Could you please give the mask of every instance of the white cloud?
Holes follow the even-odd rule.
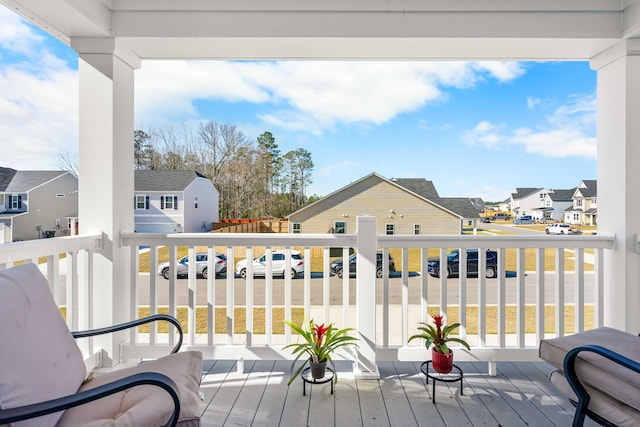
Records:
[[[578,129],[557,129],[545,132],[534,132],[529,129],[519,129],[512,138],[512,142],[524,145],[526,153],[531,153],[538,154],[548,157],[566,158],[569,157],[583,157],[592,159],[596,159],[596,138],[591,136],[586,135]]]
[[[596,159],[597,143],[595,135],[596,113],[596,101],[594,96],[571,96],[567,103],[559,106],[546,118],[546,124],[537,129],[521,128],[509,133],[505,129],[504,124],[496,125],[486,121],[482,121],[471,130],[464,133],[463,140],[467,143],[473,145],[483,145],[488,148],[498,148],[503,144],[522,145],[527,153],[537,154],[547,157],[565,158],[570,157],[582,157],[590,159]]]
[[[527,101],[526,99],[527,104],[527,108],[532,110],[536,108],[537,105],[541,103],[541,101],[539,98],[531,97],[527,97]]]
[[[26,24],[15,13],[4,7],[0,7],[0,47],[9,51],[17,52],[22,54],[29,55],[32,53],[32,47],[41,43],[43,39],[42,35],[37,34]]]
[[[3,49],[27,54],[29,62],[6,64],[0,69],[0,146],[4,153],[11,153],[10,162],[0,165],[20,169],[57,169],[58,155],[63,152],[77,153],[78,90],[77,73],[60,60],[41,47],[42,38],[7,9],[0,7],[0,44]]]
[[[494,78],[502,82],[509,82],[523,75],[525,71],[521,63],[517,62],[493,61],[481,61],[474,64],[474,68],[480,71],[486,71]]]
[[[136,110],[138,119],[148,122],[191,119],[199,116],[195,102],[201,100],[233,102],[274,103],[274,107],[258,116],[265,122],[286,129],[293,129],[318,134],[329,128],[341,124],[379,125],[389,121],[400,114],[417,110],[430,102],[446,100],[445,87],[468,88],[487,76],[502,81],[510,81],[525,72],[519,63],[484,62],[480,63],[462,62],[371,62],[367,61],[339,62],[284,61],[280,62],[200,62],[158,61],[145,63],[136,76]]]
[[[463,138],[464,142],[470,145],[481,145],[490,148],[495,146],[505,141],[507,137],[500,133],[505,129],[505,124],[494,124],[488,121],[482,121],[471,130],[464,133]]]

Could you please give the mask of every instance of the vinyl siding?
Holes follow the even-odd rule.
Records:
[[[377,217],[377,230],[379,234],[385,234],[386,224],[395,224],[395,234],[414,234],[414,224],[420,224],[422,234],[460,234],[460,220],[458,216],[443,209],[389,183],[373,176],[368,179],[359,182],[333,195],[322,203],[317,203],[303,211],[290,216],[290,228],[293,223],[302,223],[302,233],[330,233],[336,221],[346,222],[346,233],[353,233],[355,229],[357,216],[368,215]],[[393,210],[396,214],[391,214],[389,210]],[[348,218],[344,218],[343,214],[347,214]]]

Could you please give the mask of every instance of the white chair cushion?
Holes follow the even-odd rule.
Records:
[[[49,289],[47,281],[35,264],[31,263],[0,271],[0,406],[5,409],[48,400],[67,395],[76,393],[85,378],[86,370],[81,353],[67,327]],[[20,426],[54,426],[62,414],[56,413],[19,423]]]

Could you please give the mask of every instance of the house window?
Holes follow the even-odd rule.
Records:
[[[578,221],[580,220],[580,216],[579,213],[574,213],[573,215],[573,219],[574,221]]]
[[[167,209],[168,210],[173,210],[178,209],[178,200],[177,196],[169,195],[164,195],[166,196],[161,196],[161,209],[163,210]]]
[[[198,197],[195,197],[194,202],[194,208],[197,209],[198,207]]]
[[[414,234],[417,235],[421,234],[421,228],[420,224],[414,224]]]
[[[579,198],[577,199],[576,200],[576,206],[578,207],[582,207],[583,203],[582,204],[582,200],[583,199]]]
[[[386,235],[394,235],[395,233],[395,224],[386,224]]]
[[[148,209],[148,197],[144,195],[136,195],[135,198],[136,199],[135,208],[137,210],[141,210]]]
[[[21,196],[17,195],[11,195],[11,209],[20,209],[22,206],[22,200]]]
[[[293,232],[294,234],[298,234],[301,233],[301,224],[299,223],[293,223]]]
[[[334,233],[339,234],[345,234],[346,232],[346,222],[339,221],[341,222],[335,222],[334,231]]]

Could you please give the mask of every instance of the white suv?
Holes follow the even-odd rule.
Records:
[[[279,275],[284,277],[285,273],[285,256],[286,252],[284,250],[272,251],[272,275]],[[304,272],[304,260],[299,251],[291,250],[291,269],[289,273],[293,279],[298,273]],[[266,274],[267,265],[266,254],[254,259],[252,266],[254,276],[265,276]],[[242,278],[246,278],[247,274],[247,259],[239,261],[236,265],[236,273],[240,275]]]
[[[548,225],[545,229],[546,234],[580,234],[581,230],[577,229],[572,229],[569,224],[556,223],[554,224]]]

